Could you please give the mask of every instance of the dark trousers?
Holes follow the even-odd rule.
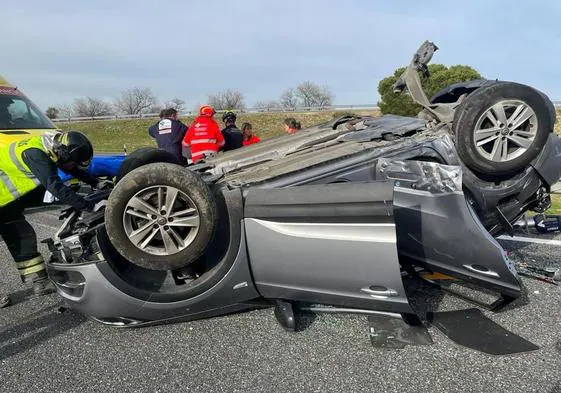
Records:
[[[26,202],[31,202],[36,195],[30,195],[21,200],[17,200],[1,208],[0,209],[0,235],[5,242],[8,249],[17,266],[18,271],[23,282],[34,282],[43,279],[47,277],[44,260],[40,253],[38,252],[37,237],[34,229],[25,218],[23,213],[26,206]]]

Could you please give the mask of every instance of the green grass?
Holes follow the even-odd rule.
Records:
[[[96,152],[121,152],[125,143],[129,152],[142,147],[156,145],[148,135],[148,128],[159,119],[132,119],[130,120],[107,120],[61,123],[57,125],[64,130],[75,130],[83,132],[90,138]],[[308,112],[304,113],[286,112],[239,114],[237,124],[241,128],[242,123],[247,121],[252,123],[254,132],[262,139],[284,134],[284,118],[293,116],[304,128],[333,119],[336,116],[341,116],[347,113],[342,111],[322,111],[320,112]],[[372,110],[362,110],[352,112],[361,115],[379,115],[379,112]],[[194,117],[181,118],[185,124],[190,125]],[[221,117],[217,115],[217,120],[222,127]]]
[[[552,194],[550,195],[551,199],[551,206],[546,212],[546,214],[557,215],[561,214],[561,195],[559,194]]]
[[[134,119],[130,120],[119,120],[91,121],[64,123],[59,123],[59,127],[65,130],[76,130],[84,132],[92,141],[96,152],[120,152],[126,143],[129,152],[145,146],[156,146],[148,135],[148,127],[155,123],[157,119]],[[283,122],[286,117],[293,117],[300,121],[303,128],[330,120],[336,115],[340,116],[347,113],[342,111],[324,111],[303,113],[285,112],[240,114],[237,121],[239,128],[243,122],[248,121],[253,125],[254,132],[262,139],[284,134]],[[353,113],[364,115],[379,115],[379,111],[369,110],[361,110]],[[558,120],[555,126],[555,131],[561,135],[561,124]],[[189,117],[180,119],[188,125],[192,122],[193,118]],[[557,116],[561,119],[561,111],[557,111]],[[219,124],[221,123],[218,116]]]

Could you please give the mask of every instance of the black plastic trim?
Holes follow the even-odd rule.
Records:
[[[393,222],[393,181],[379,181],[377,182],[351,183],[339,183],[304,186],[276,189],[251,189],[247,191],[244,216],[246,218],[270,219],[288,221],[296,218],[299,222],[305,217],[307,222],[347,222],[351,220],[355,222]]]

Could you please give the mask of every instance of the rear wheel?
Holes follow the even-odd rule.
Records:
[[[182,268],[197,260],[205,251],[215,232],[217,217],[217,209],[215,200],[207,184],[194,173],[180,166],[167,163],[156,163],[137,168],[122,178],[109,197],[105,214],[106,229],[112,244],[118,252],[130,262],[144,268],[155,270],[170,270]]]
[[[499,82],[475,91],[462,102],[456,111],[453,127],[458,153],[463,162],[471,169],[485,175],[510,176],[524,169],[539,153],[545,144],[549,133],[552,129],[550,109],[545,96],[534,89],[524,85],[508,82]]]

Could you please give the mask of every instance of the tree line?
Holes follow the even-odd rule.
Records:
[[[121,92],[119,96],[111,102],[95,97],[88,96],[75,99],[72,103],[48,107],[45,113],[50,118],[92,117],[116,115],[136,115],[159,112],[165,108],[174,108],[180,113],[186,110],[186,105],[185,101],[177,97],[161,103],[149,87],[134,87]],[[314,107],[326,107],[332,105],[334,99],[334,95],[328,86],[322,86],[310,81],[305,81],[294,87],[290,87],[282,92],[277,100],[265,100],[254,103],[253,108],[267,110],[279,108]],[[208,95],[206,103],[213,106],[217,110],[246,110],[246,96],[238,90],[232,89],[227,89],[220,92]]]
[[[152,92],[149,88],[132,88],[122,92],[120,96],[111,103],[92,97],[77,98],[72,104],[48,108],[46,113],[50,118],[89,117],[120,114],[131,115],[137,115],[145,113],[158,113],[163,107],[176,109],[181,113],[185,108],[185,102],[177,97],[160,105]],[[334,95],[328,86],[321,86],[310,81],[305,81],[294,87],[290,87],[284,90],[277,99],[257,101],[252,108],[265,110],[302,107],[314,108],[331,106],[334,100]],[[389,76],[381,80],[378,85],[378,91],[380,98],[377,104],[383,114],[393,114],[405,116],[416,116],[422,108],[406,94],[393,92],[392,86],[406,68],[400,67]],[[429,98],[438,91],[452,84],[483,78],[478,71],[467,65],[455,65],[448,67],[442,64],[429,64],[430,77],[421,76],[422,85]],[[237,90],[227,89],[221,92],[209,95],[206,103],[211,105],[217,110],[242,110],[246,108],[245,97],[243,93]]]

